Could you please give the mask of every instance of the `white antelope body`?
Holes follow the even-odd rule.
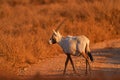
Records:
[[[85,36],[84,35],[80,36],[70,36],[64,37],[60,34],[58,30],[53,30],[53,32],[52,36],[49,41],[49,44],[53,44],[58,43],[61,47],[67,56],[67,58],[65,64],[64,73],[65,75],[67,65],[69,60],[70,60],[71,63],[74,71],[76,72],[75,69],[71,56],[71,55],[75,56],[79,56],[82,55],[86,60],[86,74],[87,72],[87,63],[89,65],[89,69],[91,72],[90,61],[89,60],[93,61],[93,58],[90,52],[89,43],[90,42],[88,38]]]
[[[76,56],[80,55],[83,51],[85,54],[85,49],[86,47],[86,51],[89,52],[90,52],[89,45],[89,39],[83,35],[81,36],[67,36],[66,38],[62,38],[58,43],[62,48],[66,54],[70,54]]]

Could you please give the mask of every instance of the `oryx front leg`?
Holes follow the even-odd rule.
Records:
[[[70,58],[70,55],[67,54],[67,56],[65,64],[64,70],[63,74],[67,73],[66,72],[67,65]]]
[[[76,71],[74,65],[74,64],[70,55],[69,54],[71,64],[74,72],[76,73]]]

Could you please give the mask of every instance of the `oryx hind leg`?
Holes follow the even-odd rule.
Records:
[[[89,71],[91,75],[91,68],[89,60],[86,60],[86,75],[88,71],[87,70],[87,63],[89,66]]]
[[[86,59],[86,70],[85,74],[87,74],[88,70],[87,72],[87,68],[88,64],[87,66],[88,63]]]
[[[85,71],[86,75],[88,72],[87,68],[88,68],[87,66],[89,65],[89,69],[89,70],[91,74],[91,68],[89,58],[87,54],[83,53],[82,54],[83,56],[86,60],[86,73]]]

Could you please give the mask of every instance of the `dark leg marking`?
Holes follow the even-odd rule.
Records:
[[[82,54],[83,56],[86,60],[86,75],[87,73],[87,63],[89,66],[89,70],[91,74],[91,68],[89,60],[89,56],[87,54],[83,53]]]
[[[88,71],[87,70],[87,66],[88,62],[86,58],[86,73],[85,71],[86,75]]]
[[[70,58],[67,54],[67,56],[65,64],[64,70],[63,74],[67,73],[66,72],[67,65]]]
[[[74,72],[76,73],[76,72],[73,61],[70,55],[69,54],[71,64]]]

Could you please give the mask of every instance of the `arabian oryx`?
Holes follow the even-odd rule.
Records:
[[[63,74],[65,74],[67,65],[69,60],[70,60],[71,64],[72,64],[73,70],[74,71],[76,72],[74,65],[72,60],[71,55],[76,56],[80,56],[81,55],[85,58],[86,62],[86,75],[88,71],[87,70],[87,65],[89,65],[89,71],[91,71],[90,62],[90,60],[93,61],[93,58],[90,52],[89,43],[89,39],[85,36],[84,35],[80,36],[70,36],[64,37],[60,34],[58,30],[59,28],[59,27],[55,30],[53,30],[53,32],[52,36],[49,41],[49,44],[55,44],[55,43],[59,44],[67,56],[66,60]]]

